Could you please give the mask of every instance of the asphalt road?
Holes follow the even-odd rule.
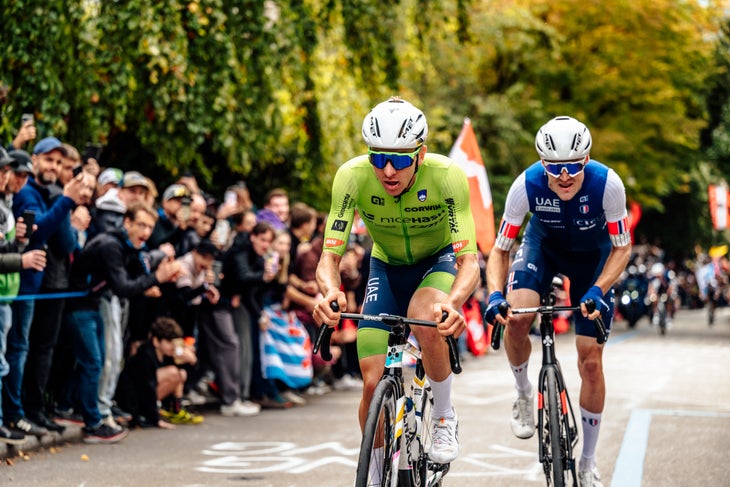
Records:
[[[353,482],[360,436],[355,417],[359,391],[336,391],[324,396],[310,397],[307,405],[287,410],[268,410],[253,418],[224,418],[215,411],[208,412],[203,425],[180,427],[172,431],[136,430],[118,445],[57,444],[13,458],[13,465],[0,464],[0,486],[241,486],[274,487],[297,486],[350,486]],[[598,464],[606,487],[730,485],[730,467],[726,461],[730,445],[730,309],[721,309],[715,327],[708,328],[703,311],[681,311],[668,335],[662,337],[643,319],[633,331],[616,322],[604,356],[608,395],[598,447]],[[485,356],[464,360],[464,372],[456,378],[453,399],[459,414],[462,452],[444,481],[446,486],[545,486],[536,454],[536,438],[521,440],[512,437],[508,423],[514,387],[503,350]],[[558,336],[557,349],[576,409],[579,385],[572,334]],[[530,375],[535,382],[540,360],[538,343],[534,343]]]

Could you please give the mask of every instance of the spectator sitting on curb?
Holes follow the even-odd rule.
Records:
[[[204,417],[187,412],[181,405],[184,385],[187,378],[186,371],[178,366],[184,364],[195,364],[197,360],[193,347],[184,343],[182,329],[175,320],[165,317],[158,317],[151,326],[149,339],[142,344],[134,355],[128,358],[124,369],[120,377],[116,399],[120,406],[133,414],[135,423],[144,426],[155,426],[165,429],[173,429],[175,424],[200,424]],[[158,403],[167,400],[171,406],[167,410],[158,408]]]

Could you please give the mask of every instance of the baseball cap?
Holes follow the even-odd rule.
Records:
[[[20,173],[24,173],[33,174],[33,169],[32,160],[30,154],[22,150],[13,150],[8,152],[8,156],[12,159],[11,166],[14,172]]]
[[[67,151],[65,147],[63,147],[62,142],[58,138],[54,137],[47,137],[40,140],[34,147],[33,154],[45,154],[50,152],[54,150],[58,150],[65,156],[67,155]]]
[[[150,189],[150,185],[148,180],[140,173],[136,171],[127,171],[124,175],[121,181],[120,186],[124,188],[128,188],[138,186],[144,187],[148,190]]]
[[[182,198],[186,196],[190,196],[190,194],[187,187],[181,184],[173,184],[164,190],[163,195],[163,200],[166,201],[175,198]]]
[[[120,169],[116,168],[108,168],[102,171],[97,180],[99,185],[102,186],[111,183],[118,186],[122,179],[123,173]]]

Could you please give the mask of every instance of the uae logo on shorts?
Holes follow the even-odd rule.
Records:
[[[418,201],[423,202],[427,199],[427,191],[426,189],[422,189],[417,192]]]
[[[589,206],[587,205],[581,205],[579,208],[580,213],[584,214],[588,214],[589,210]]]

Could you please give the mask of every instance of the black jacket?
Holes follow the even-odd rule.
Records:
[[[123,370],[120,376],[115,398],[120,408],[133,414],[136,422],[143,426],[157,426],[159,418],[159,410],[157,406],[157,368],[174,364],[172,357],[164,357],[162,362],[158,361],[153,344],[148,340],[139,347],[136,354],[127,359]]]
[[[124,231],[117,231],[98,235],[88,242],[72,263],[70,277],[70,291],[77,291],[89,290],[89,296],[71,299],[67,305],[69,310],[90,309],[98,309],[99,299],[104,292],[111,292],[120,297],[130,297],[142,295],[146,289],[159,284],[154,274],[149,271],[150,267],[144,254],[140,249],[135,249],[128,240]]]

